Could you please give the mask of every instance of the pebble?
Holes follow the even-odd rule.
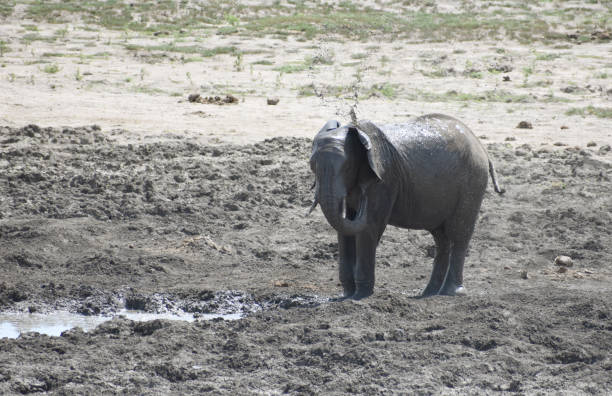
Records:
[[[568,256],[560,255],[555,258],[554,263],[556,265],[562,267],[572,267],[573,265],[573,260]]]
[[[533,129],[533,127],[531,123],[527,121],[520,121],[516,128],[523,129]]]
[[[279,98],[267,98],[267,104],[270,105],[277,105],[279,102]]]
[[[527,270],[524,269],[520,271],[520,277],[521,279],[525,279],[525,280],[529,278]]]

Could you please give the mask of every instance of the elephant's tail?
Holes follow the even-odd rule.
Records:
[[[488,160],[489,166],[489,171],[494,187],[495,192],[499,193],[497,194],[502,194],[506,192],[506,190],[500,187],[497,181],[497,174],[495,170],[495,168],[491,160],[490,159]]]

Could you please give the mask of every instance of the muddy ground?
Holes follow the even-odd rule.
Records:
[[[88,333],[75,328],[55,338],[34,333],[0,341],[0,394],[47,392],[53,394],[431,394],[605,394],[612,391],[612,268],[612,190],[609,146],[570,147],[553,150],[526,145],[488,144],[506,194],[498,197],[489,186],[466,264],[467,297],[415,299],[429,278],[433,241],[427,233],[388,227],[378,251],[376,294],[362,302],[329,303],[326,298],[338,294],[335,235],[318,210],[309,217],[303,216],[310,204],[312,178],[307,163],[311,141],[300,138],[275,138],[252,145],[207,146],[173,134],[164,142],[131,145],[113,141],[122,131],[101,130],[96,126],[80,128],[43,128],[31,125],[22,128],[0,127],[0,307],[2,311],[44,311],[59,308],[87,314],[115,312],[124,305],[149,311],[182,309],[193,313],[247,311],[244,319],[187,322],[157,321],[138,323],[119,317]],[[575,264],[562,274],[552,261],[559,254],[571,256]]]

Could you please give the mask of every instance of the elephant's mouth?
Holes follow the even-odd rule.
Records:
[[[356,221],[362,218],[365,213],[365,209],[367,206],[367,196],[364,194],[359,194],[357,209],[354,209],[347,204],[347,198],[345,195],[342,199],[339,205],[339,212],[343,220]]]

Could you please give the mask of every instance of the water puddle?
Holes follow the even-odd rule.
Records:
[[[150,313],[142,311],[124,309],[111,316],[92,315],[88,316],[78,314],[65,311],[55,311],[48,313],[0,313],[0,338],[17,338],[21,333],[34,332],[51,336],[60,336],[62,332],[77,327],[81,327],[86,332],[93,329],[102,323],[110,320],[117,316],[122,316],[134,321],[149,321],[157,319],[172,320],[181,320],[191,322],[197,320],[209,320],[220,318],[227,320],[235,320],[245,316],[241,313],[223,314],[200,314],[182,313]]]

